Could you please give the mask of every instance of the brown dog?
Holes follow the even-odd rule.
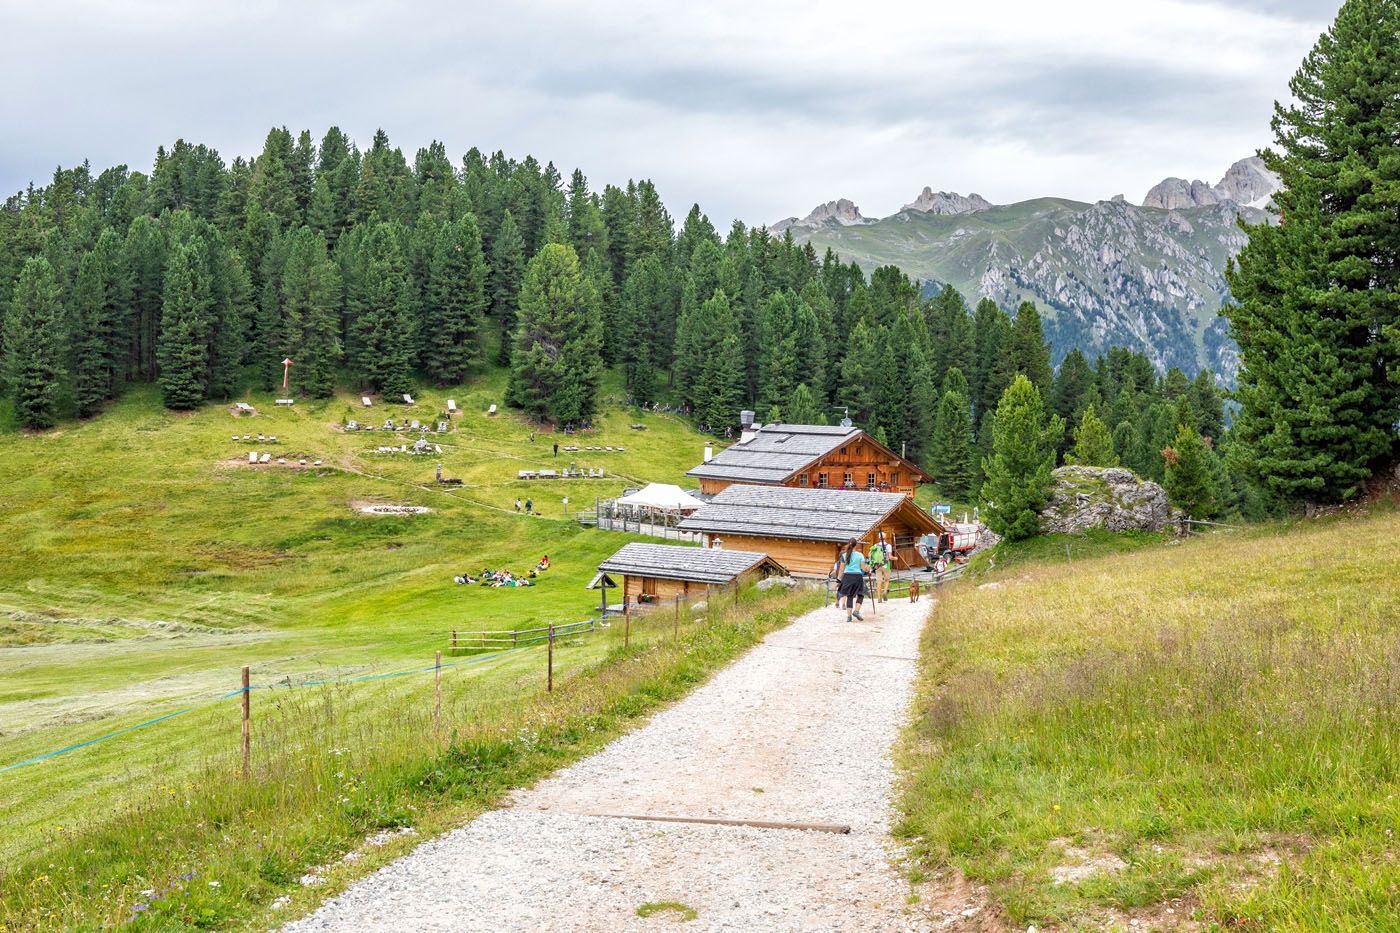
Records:
[[[918,602],[920,595],[920,583],[916,580],[911,580],[909,588],[909,597],[911,603]]]

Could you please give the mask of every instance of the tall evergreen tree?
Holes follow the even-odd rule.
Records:
[[[1275,106],[1273,127],[1277,149],[1263,153],[1266,165],[1281,175],[1283,187],[1274,197],[1282,222],[1248,227],[1249,242],[1226,274],[1237,304],[1224,308],[1243,359],[1236,394],[1242,406],[1235,424],[1237,464],[1270,492],[1290,500],[1333,501],[1351,498],[1393,450],[1400,405],[1400,212],[1400,136],[1400,6],[1392,0],[1346,0],[1331,28],[1318,40],[1289,84],[1295,103]]]
[[[487,267],[482,250],[480,234],[473,216],[468,213],[459,220],[441,225],[433,250],[420,318],[422,325],[422,365],[428,376],[440,385],[457,384],[465,379],[472,361],[480,355],[480,332],[487,301],[486,291]]]
[[[71,368],[77,412],[81,418],[97,413],[103,402],[114,397],[127,376],[128,356],[127,336],[132,325],[130,284],[125,265],[123,244],[115,232],[110,227],[101,233],[95,247],[80,259],[73,294],[73,355]]]
[[[789,401],[781,408],[782,418],[786,423],[799,424],[818,425],[827,423],[825,418],[806,383],[802,382],[798,384]]]
[[[206,399],[209,354],[210,316],[211,310],[207,284],[202,275],[204,258],[201,254],[202,243],[197,242],[174,247],[167,269],[163,294],[161,326],[157,349],[160,387],[164,404],[171,409],[192,409]]]
[[[513,346],[520,290],[526,265],[525,244],[511,212],[506,210],[491,247],[491,258],[488,276],[491,315],[495,318],[500,337],[500,341],[496,362],[502,365],[509,364]]]
[[[985,417],[993,413],[1002,394],[1014,376],[1009,349],[1012,325],[1008,316],[991,299],[985,298],[978,302],[974,313],[973,328],[974,352],[972,370],[967,374],[971,384],[975,423],[980,430]]]
[[[601,324],[591,282],[582,274],[575,251],[565,244],[546,244],[527,267],[520,294],[520,317],[506,401],[522,409],[533,418],[576,423],[591,417],[596,409],[596,395],[601,372],[600,358]]]
[[[292,235],[285,265],[280,281],[281,341],[279,352],[294,361],[293,371],[297,385],[312,397],[329,397],[334,390],[336,370],[342,356],[337,310],[341,299],[341,284],[337,268],[328,256],[323,235],[308,227],[302,227]]]
[[[369,226],[356,251],[353,270],[354,294],[347,289],[350,316],[348,321],[349,361],[356,377],[365,385],[396,397],[411,390],[411,368],[415,350],[412,285],[400,244],[402,237],[401,227],[381,221]]]
[[[1047,418],[1040,392],[1022,372],[1003,393],[993,420],[994,454],[984,464],[985,479],[980,493],[989,528],[1011,540],[1034,536],[1040,532],[1040,513],[1049,502],[1052,487],[1056,445],[1064,429],[1064,422],[1056,414]]]
[[[1025,374],[1045,398],[1050,391],[1053,380],[1053,373],[1050,361],[1050,348],[1044,337],[1042,322],[1035,303],[1023,300],[1012,323],[1009,351],[1012,371]]]
[[[933,453],[932,460],[935,480],[942,495],[952,500],[966,501],[973,492],[977,477],[976,452],[972,430],[970,402],[965,393],[966,382],[958,368],[952,368],[944,382],[944,391],[939,403],[934,422]]]
[[[36,429],[50,428],[57,422],[59,398],[64,377],[62,333],[64,316],[57,283],[50,263],[44,257],[34,257],[27,260],[21,270],[5,319],[3,344],[6,349],[5,375],[13,398],[16,418],[21,426]]]

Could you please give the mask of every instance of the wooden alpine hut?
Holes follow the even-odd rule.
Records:
[[[787,576],[787,569],[764,553],[645,543],[629,543],[599,565],[599,575],[591,586],[621,589],[622,603],[645,604],[672,600],[678,596],[688,597],[774,575]]]
[[[736,483],[803,488],[853,489],[913,493],[918,484],[934,481],[924,470],[885,447],[863,431],[851,425],[816,425],[768,424],[744,433],[744,438],[687,472],[687,476],[698,480],[702,494],[715,494]]]
[[[893,546],[892,561],[896,570],[927,566],[916,545],[919,538],[928,533],[941,534],[944,527],[905,494],[745,485],[731,485],[679,525],[682,530],[701,533],[707,547],[766,553],[796,576],[825,577],[833,564],[838,548],[853,537],[866,546],[873,543],[882,529]]]

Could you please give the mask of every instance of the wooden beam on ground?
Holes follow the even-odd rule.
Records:
[[[623,819],[645,821],[728,826],[743,826],[759,828],[823,832],[837,834],[850,834],[851,826],[844,824],[774,821],[752,819],[623,814],[590,814],[596,816],[611,819]]]

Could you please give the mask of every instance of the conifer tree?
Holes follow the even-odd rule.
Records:
[[[206,397],[209,354],[210,306],[207,283],[202,280],[203,257],[200,252],[202,243],[176,245],[173,251],[166,272],[162,304],[161,328],[157,346],[158,378],[164,404],[169,408],[182,410],[197,407]]]
[[[1217,503],[1215,470],[1211,453],[1193,426],[1183,422],[1178,428],[1172,444],[1162,450],[1165,466],[1164,487],[1171,503],[1195,518],[1207,519],[1215,516]]]
[[[480,234],[473,216],[468,214],[455,222],[442,224],[433,249],[420,319],[422,323],[423,367],[428,376],[440,385],[457,384],[465,379],[472,361],[479,355],[480,332],[487,301],[486,290],[487,268],[482,250]]]
[[[701,362],[696,379],[694,414],[697,421],[716,431],[735,425],[745,398],[745,371],[738,319],[724,292],[719,290],[700,307],[700,318],[707,323],[706,341],[702,348]]]
[[[323,236],[312,228],[304,227],[293,234],[280,284],[281,318],[281,340],[279,352],[294,361],[292,372],[298,385],[311,397],[326,398],[334,391],[336,370],[342,355],[337,310],[340,300],[341,286],[338,271],[328,256]]]
[[[782,420],[788,423],[797,424],[819,425],[827,423],[812,394],[806,383],[802,381],[794,390],[790,399],[782,409]]]
[[[1217,440],[1225,433],[1224,416],[1224,408],[1220,390],[1216,387],[1214,375],[1210,370],[1202,369],[1192,382],[1189,392],[1190,402],[1196,414],[1201,436]]]
[[[24,262],[5,319],[3,346],[6,350],[5,374],[13,398],[16,418],[21,426],[34,429],[50,428],[57,422],[59,397],[65,374],[61,336],[63,316],[58,287],[51,264],[44,257],[33,257]]]
[[[506,209],[492,245],[488,279],[491,307],[490,313],[495,319],[501,339],[496,362],[502,365],[509,364],[514,338],[519,294],[526,263],[525,244],[511,212]]]
[[[790,291],[781,291],[773,294],[765,304],[760,321],[760,353],[758,361],[759,388],[758,401],[761,411],[775,405],[781,406],[791,395],[799,380],[797,345],[797,298]]]
[[[348,321],[349,361],[356,377],[366,385],[394,398],[412,389],[411,367],[415,352],[412,287],[400,244],[402,233],[397,225],[381,222],[370,225],[356,251],[354,272],[355,294]]]
[[[536,419],[549,418],[557,422],[577,423],[592,416],[596,407],[596,394],[601,372],[599,356],[601,324],[591,282],[582,274],[575,251],[567,244],[546,244],[526,268],[520,294],[520,319],[506,400]]]
[[[992,420],[993,454],[984,464],[985,479],[980,494],[989,528],[1011,540],[1032,537],[1040,532],[1040,512],[1048,504],[1052,487],[1056,445],[1064,429],[1064,422],[1056,414],[1047,418],[1039,389],[1021,372],[1004,392]]]
[[[1067,462],[1085,466],[1104,467],[1113,467],[1119,464],[1114,449],[1113,436],[1105,424],[1097,415],[1092,404],[1086,408],[1079,424],[1073,431],[1074,445],[1067,458]]]
[[[1132,458],[1137,436],[1134,424],[1129,420],[1123,420],[1115,427],[1112,433],[1113,446],[1117,463],[1135,469]]]
[[[952,368],[944,381],[944,390],[935,416],[932,449],[933,470],[940,493],[947,498],[965,502],[973,492],[977,477],[976,452],[972,430],[970,402],[966,395],[966,382],[958,368]]]
[[[1012,324],[1008,316],[991,299],[985,298],[978,302],[974,313],[973,330],[974,349],[972,369],[967,375],[971,384],[974,420],[980,431],[985,417],[993,414],[1001,396],[1014,375],[1009,348]]]
[[[128,362],[128,335],[132,326],[130,284],[126,270],[122,241],[111,228],[106,228],[100,235],[93,249],[83,256],[79,263],[73,291],[73,356],[72,363],[73,389],[79,417],[86,417],[97,412],[104,401],[114,397],[126,377]]]
[[[1041,393],[1043,397],[1048,397],[1053,381],[1053,373],[1050,361],[1050,348],[1044,337],[1042,322],[1035,303],[1023,300],[1012,323],[1009,351],[1012,371],[1025,374]]]
[[[878,351],[873,334],[862,319],[857,321],[851,332],[850,337],[839,356],[840,379],[836,405],[847,408],[851,419],[858,424],[872,428],[871,418],[876,404],[875,394],[876,390],[875,379],[878,366]]]
[[[1249,242],[1226,273],[1236,304],[1224,308],[1243,359],[1236,394],[1242,406],[1234,425],[1236,464],[1273,494],[1295,501],[1337,501],[1355,496],[1376,468],[1393,453],[1400,398],[1400,261],[1400,186],[1395,183],[1400,158],[1400,41],[1400,6],[1392,0],[1346,0],[1331,28],[1318,39],[1289,84],[1295,104],[1276,104],[1273,127],[1277,149],[1263,154],[1266,165],[1280,174],[1283,188],[1273,196],[1282,222],[1248,227]]]

